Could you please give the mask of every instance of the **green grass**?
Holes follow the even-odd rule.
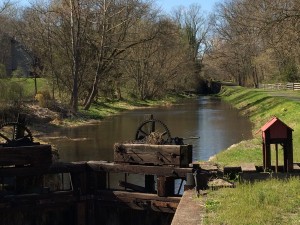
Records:
[[[233,146],[227,150],[223,151],[214,157],[213,161],[223,165],[231,165],[229,166],[239,165],[245,162],[252,162],[258,165],[262,165],[262,156],[261,152],[262,146],[262,141],[260,128],[274,116],[276,116],[293,129],[294,161],[296,162],[300,162],[300,151],[297,150],[300,148],[300,137],[300,102],[287,99],[287,98],[271,96],[269,93],[262,90],[255,89],[235,88],[224,88],[220,95],[224,100],[229,102],[235,107],[241,110],[242,114],[249,117],[253,124],[252,130],[253,136],[253,140],[243,141]],[[275,153],[271,155],[275,158]],[[279,158],[281,161],[282,157]]]
[[[293,178],[287,181],[285,180],[271,180],[259,182],[252,184],[242,184],[233,189],[221,189],[217,191],[211,192],[208,194],[206,204],[206,211],[205,224],[211,224],[218,225],[216,224],[241,225],[263,225],[300,224],[300,216],[299,212],[300,206],[300,183],[298,178]]]
[[[259,182],[252,184],[239,184],[235,189],[221,189],[209,192],[207,196],[206,207],[206,216],[204,220],[204,224],[253,225],[300,224],[300,183],[299,178],[292,178],[287,180],[268,180]],[[253,123],[252,133],[254,138],[251,140],[246,140],[232,146],[228,149],[219,153],[214,157],[213,161],[221,165],[237,166],[243,163],[253,162],[257,165],[262,165],[262,141],[260,128],[275,115],[293,129],[294,162],[300,162],[300,137],[300,102],[289,99],[295,97],[299,96],[298,92],[287,92],[284,97],[274,97],[272,93],[261,90],[238,88],[224,88],[220,95],[224,100],[229,102],[235,107],[241,110],[241,113],[248,117]],[[271,153],[272,159],[272,164],[275,165],[274,146]],[[283,154],[279,154],[279,163],[282,163]]]
[[[31,101],[35,96],[34,97],[35,91],[35,86],[34,79],[32,78],[11,78],[9,79],[1,79],[0,82],[1,87],[5,87],[6,89],[6,93],[1,95],[0,94],[0,99],[1,97],[5,99],[12,100],[10,99],[26,100],[30,99]],[[44,78],[37,78],[37,89],[38,91],[42,91],[49,90],[49,86],[46,79]]]
[[[194,97],[196,96],[189,96],[177,94],[178,95],[169,95],[162,99],[148,100],[125,99],[121,100],[111,100],[103,99],[93,104],[89,110],[85,110],[82,108],[80,108],[78,113],[79,117],[71,119],[66,120],[67,123],[72,123],[75,125],[82,121],[91,120],[100,120],[106,117],[111,116],[117,114],[126,110],[130,110],[143,107],[166,106],[171,104],[181,99]]]

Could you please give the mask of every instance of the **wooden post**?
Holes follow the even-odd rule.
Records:
[[[88,224],[86,222],[86,202],[79,202],[78,204],[77,202],[76,211],[77,209],[76,217],[77,217],[76,219],[77,223],[75,224],[80,225],[84,225]]]
[[[204,190],[208,188],[208,176],[207,174],[200,171],[197,171],[194,173],[196,186],[196,191],[199,192],[200,190]]]
[[[288,152],[287,153],[286,157],[288,158],[284,161],[288,161],[286,162],[287,172],[292,172],[294,168],[293,157],[293,143],[292,132],[293,131],[289,130],[287,136],[288,134],[288,137],[286,143],[284,144],[285,148],[284,151]]]
[[[276,156],[276,164],[275,171],[277,174],[278,170],[278,145],[276,142],[275,146]]]
[[[266,147],[265,152],[266,156],[265,154],[265,167],[264,169],[266,170],[271,169],[271,147],[269,143],[266,143],[266,144],[265,148]]]
[[[187,190],[193,189],[195,186],[195,181],[193,173],[187,173],[186,178],[186,183],[184,187],[185,192]]]
[[[157,193],[159,197],[163,197],[172,196],[174,195],[174,190],[175,186],[174,181],[174,177],[167,177],[161,176],[157,178]]]

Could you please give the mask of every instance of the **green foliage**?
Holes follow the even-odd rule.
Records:
[[[22,68],[20,67],[17,68],[17,69],[12,72],[12,77],[17,78],[25,77],[24,76],[24,72]]]
[[[13,104],[18,107],[20,103],[25,100],[32,100],[34,97],[34,79],[20,78],[12,78],[10,79],[0,79],[0,100],[1,104],[0,107],[3,111],[4,110]],[[46,88],[48,88],[46,80],[39,78],[37,84],[38,82],[38,87],[43,88],[43,90],[47,90],[42,92],[42,93],[46,96],[42,99],[40,104],[45,106],[45,107],[53,103],[49,101],[50,97],[50,95]]]
[[[216,192],[210,192],[207,199],[206,206],[207,215],[205,219],[205,224],[219,224],[242,225],[254,225],[267,224],[271,225],[278,224],[299,224],[300,218],[299,210],[300,206],[300,181],[296,178],[292,178],[288,180],[270,180],[259,182],[252,184],[243,184],[239,185],[234,189],[221,189]]]
[[[79,114],[81,114],[82,118],[91,119],[101,119],[108,116],[119,113],[126,110],[133,109],[137,107],[144,107],[159,106],[172,104],[180,99],[193,97],[195,96],[181,95],[168,95],[170,96],[166,96],[164,99],[156,100],[149,100],[145,101],[133,99],[131,100],[117,100],[109,101],[103,98],[101,102],[94,103],[89,110],[85,110],[81,109],[79,110]]]
[[[24,90],[21,84],[15,82],[11,82],[8,88],[8,99],[12,100],[13,101],[19,101],[23,99],[24,94]]]
[[[6,78],[7,74],[6,73],[6,69],[5,65],[0,63],[0,78]]]
[[[36,94],[35,99],[38,101],[39,105],[39,106],[43,107],[47,107],[51,106],[52,102],[52,99],[50,94],[48,90],[42,90],[44,91],[40,91]]]
[[[207,212],[214,211],[215,211],[219,208],[220,202],[214,199],[208,199],[205,204],[205,207]]]
[[[22,100],[24,96],[24,91],[23,87],[19,83],[7,80],[8,79],[5,79],[0,81],[0,88],[1,92],[0,93],[0,99],[5,101],[8,102],[18,102]]]
[[[299,77],[298,69],[296,65],[294,64],[296,63],[288,63],[288,64],[284,69],[283,74],[282,74],[285,80],[289,82],[295,82],[299,81],[300,78]]]
[[[20,83],[22,83],[23,87],[24,87],[25,93],[26,98],[33,98],[35,93],[35,87],[34,78],[15,78],[17,79],[12,78],[12,80],[14,80]],[[45,78],[36,78],[37,84],[38,92],[43,90],[43,91],[45,90],[49,92],[50,88],[48,82]]]

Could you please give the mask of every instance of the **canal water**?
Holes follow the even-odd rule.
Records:
[[[227,103],[220,100],[220,98],[204,96],[197,99],[185,99],[177,104],[166,107],[147,108],[123,112],[123,113],[106,119],[100,123],[72,128],[65,128],[55,133],[49,134],[49,139],[50,143],[56,145],[59,150],[60,160],[66,162],[77,161],[100,160],[113,161],[113,147],[114,143],[120,143],[134,140],[136,132],[140,124],[149,118],[150,114],[153,114],[154,118],[163,122],[169,129],[172,138],[177,137],[184,138],[184,144],[193,144],[193,161],[200,160],[208,160],[210,157],[234,144],[251,137],[251,122],[245,117],[241,116],[237,110],[233,108]]]

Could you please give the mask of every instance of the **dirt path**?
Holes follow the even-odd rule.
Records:
[[[300,91],[281,90],[262,90],[266,93],[271,96],[277,97],[281,97],[285,98],[289,100],[300,102]]]

